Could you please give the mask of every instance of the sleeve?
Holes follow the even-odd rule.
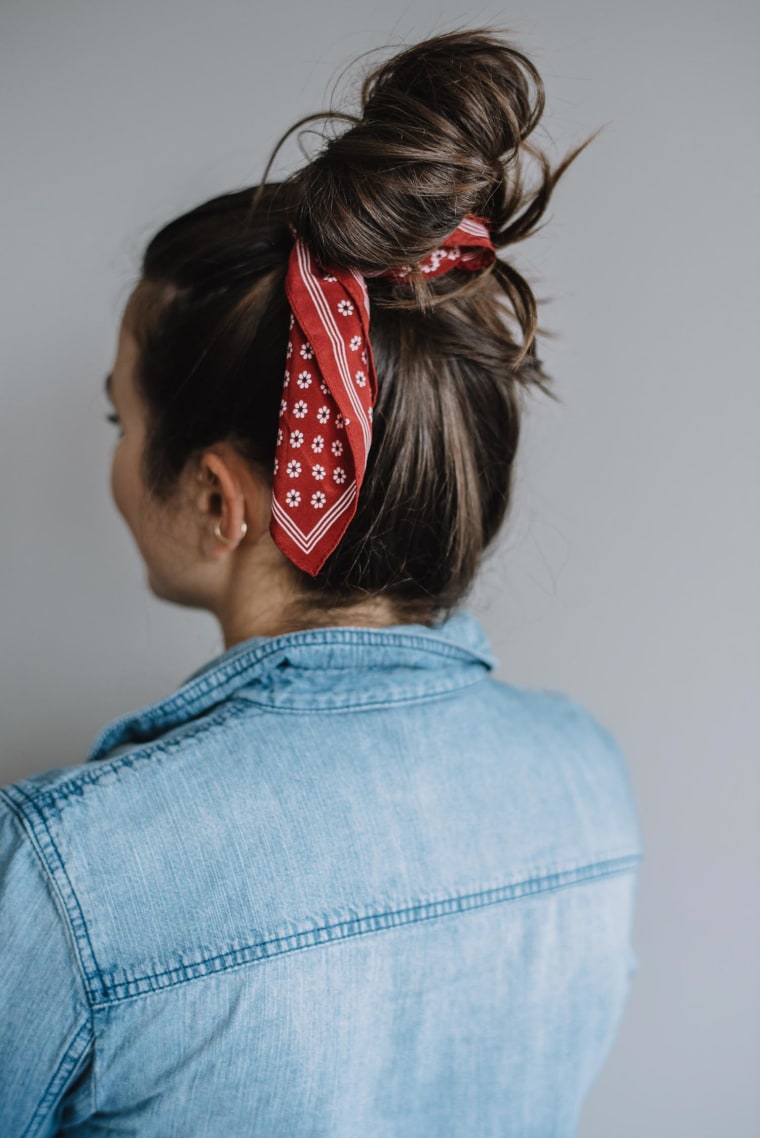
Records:
[[[46,1138],[57,1133],[64,1108],[63,1097],[90,1064],[93,1039],[89,1006],[71,930],[52,881],[23,820],[0,793],[0,1133],[5,1138]]]

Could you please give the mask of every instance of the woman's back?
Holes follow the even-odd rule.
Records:
[[[614,1039],[636,965],[631,936],[641,839],[624,760],[612,736],[577,702],[556,692],[523,689],[494,678],[495,660],[480,623],[464,610],[435,625],[316,628],[239,643],[196,672],[170,697],[105,728],[82,766],[60,768],[2,789],[1,862],[11,865],[2,914],[14,938],[3,958],[2,1054],[7,1085],[24,1090],[2,1098],[4,1136],[114,1132],[150,1135],[375,1138],[574,1135],[581,1104]]]

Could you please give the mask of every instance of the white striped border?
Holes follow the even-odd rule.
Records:
[[[273,496],[272,507],[272,513],[278,522],[294,543],[305,553],[310,553],[324,534],[332,525],[350,506],[357,492],[357,484],[355,479],[341,496],[320,519],[308,535],[303,532],[294,520],[293,516]]]

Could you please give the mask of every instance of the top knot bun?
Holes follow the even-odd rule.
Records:
[[[493,244],[498,247],[516,238],[508,223],[524,199],[509,170],[523,142],[539,121],[544,108],[544,87],[534,65],[520,52],[487,30],[446,33],[415,45],[376,68],[363,80],[360,119],[340,114],[356,124],[328,144],[309,165],[288,178],[289,213],[299,234],[309,243],[320,263],[354,267],[366,275],[420,260],[454,230],[468,211],[490,220]]]

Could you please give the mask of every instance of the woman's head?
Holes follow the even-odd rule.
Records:
[[[151,411],[136,380],[139,367],[139,351],[131,328],[139,293],[137,289],[130,298],[121,324],[115,360],[106,385],[121,432],[113,453],[110,484],[112,497],[133,534],[148,571],[149,584],[156,595],[176,603],[208,608],[222,615],[229,587],[228,572],[236,563],[225,557],[225,549],[234,543],[225,541],[228,532],[241,538],[249,525],[254,535],[268,525],[266,494],[261,492],[247,462],[229,441],[222,440],[204,448],[198,459],[186,463],[171,492],[160,498],[150,491],[145,470],[146,443],[152,428]],[[226,504],[224,519],[220,507],[223,498]]]
[[[488,219],[492,242],[499,251],[535,232],[557,179],[590,139],[552,170],[542,153],[525,141],[544,111],[543,85],[532,64],[511,45],[490,31],[462,31],[435,37],[398,55],[367,75],[359,115],[319,116],[350,124],[330,138],[315,159],[282,183],[269,183],[216,197],[163,227],[145,249],[140,278],[124,313],[113,384],[131,403],[141,425],[118,445],[112,480],[114,497],[137,539],[159,596],[220,611],[227,589],[277,592],[281,628],[335,623],[369,605],[383,623],[434,620],[450,613],[467,595],[487,549],[508,512],[519,429],[520,391],[534,385],[551,395],[536,350],[537,310],[530,286],[504,258],[482,273],[454,271],[430,281],[417,271],[405,282],[372,275],[422,260],[471,212]],[[284,283],[293,236],[291,224],[323,264],[353,268],[365,275],[370,298],[370,335],[378,382],[370,452],[356,511],[342,539],[315,577],[303,572],[280,553],[268,533],[273,470],[290,314]],[[520,159],[527,151],[540,163],[541,179],[532,193],[524,188]],[[249,528],[244,541],[238,541],[243,516]],[[228,544],[214,536],[217,521]]]

